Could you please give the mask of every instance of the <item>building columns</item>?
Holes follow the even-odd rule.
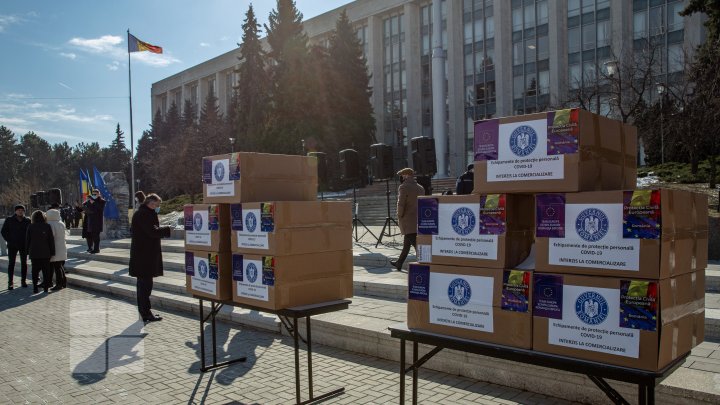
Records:
[[[378,142],[384,143],[392,145],[392,139],[385,139],[384,120],[384,95],[383,52],[384,43],[383,32],[383,22],[381,18],[377,16],[370,16],[368,19],[367,35],[368,48],[367,57],[367,61],[369,69],[372,74],[370,82],[372,89],[372,95],[371,102],[373,106],[374,114],[376,122],[376,138]]]

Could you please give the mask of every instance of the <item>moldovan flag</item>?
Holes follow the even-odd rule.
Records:
[[[149,44],[138,39],[133,35],[128,33],[129,37],[128,38],[128,52],[137,52],[148,51],[153,53],[162,54],[163,52],[162,47]]]

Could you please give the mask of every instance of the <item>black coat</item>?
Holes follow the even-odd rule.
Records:
[[[20,221],[16,220],[18,216],[14,215],[7,218],[4,223],[0,232],[2,236],[6,241],[9,248],[17,249],[25,252],[26,244],[26,238],[27,230],[31,222],[29,218],[25,217]]]
[[[51,226],[45,222],[30,224],[27,230],[26,239],[26,245],[30,259],[49,259],[55,255],[55,242]]]
[[[104,207],[105,209],[106,201],[102,197],[98,197],[92,204],[88,199],[84,204],[86,214],[85,215],[85,221],[87,221],[87,233],[101,233],[103,229]]]
[[[456,194],[460,195],[464,195],[471,194],[474,188],[474,173],[468,171],[458,177],[456,184]]]
[[[158,217],[154,210],[150,209],[145,205],[141,205],[134,214],[132,218],[131,230],[132,234],[130,254],[129,274],[133,277],[158,277],[163,275],[163,267],[161,245],[161,238],[170,236],[170,227],[160,227]]]

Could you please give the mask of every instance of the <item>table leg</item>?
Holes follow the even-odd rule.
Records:
[[[400,338],[400,404],[403,405],[405,404],[405,355],[406,343],[405,339]]]
[[[641,383],[639,384],[638,385],[638,404],[641,405],[646,405],[647,403],[647,397],[646,395],[647,391],[647,387],[645,383]]]
[[[200,349],[201,367],[201,371],[204,372],[206,371],[205,356],[205,348],[204,325],[204,303],[202,299],[199,300],[200,336]]]
[[[412,401],[413,405],[417,405],[418,377],[418,370],[417,366],[418,356],[418,342],[413,340],[413,373],[412,377],[413,381],[413,394],[412,392],[413,397]]]
[[[217,366],[217,355],[216,332],[216,303],[211,302],[212,332],[212,348],[213,362],[213,366]]]
[[[313,382],[312,359],[312,349],[311,344],[312,340],[311,335],[311,320],[310,316],[306,316],[306,335],[307,353],[308,375],[308,380],[309,398],[312,399],[314,398],[313,391]]]
[[[298,337],[299,333],[298,328],[298,318],[295,316],[293,319],[293,333],[295,356],[295,365],[296,399],[296,403],[301,404],[300,383],[300,375],[299,352],[299,341]]]

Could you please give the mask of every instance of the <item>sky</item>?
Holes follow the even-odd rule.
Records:
[[[134,0],[112,1],[82,0],[63,1],[51,0],[1,0],[0,10],[0,123],[13,131],[18,138],[31,130],[52,144],[66,142],[72,146],[82,142],[99,142],[101,146],[108,146],[114,140],[116,124],[120,124],[128,145],[130,141],[127,30],[141,40],[164,48],[163,55],[141,52],[131,54],[133,112],[133,124],[136,144],[143,131],[149,129],[152,118],[150,91],[153,83],[236,48],[242,36],[242,23],[251,0]],[[297,7],[307,19],[347,4],[352,0],[296,0]],[[276,5],[275,0],[254,0],[253,6],[260,25],[266,23],[270,12]]]

